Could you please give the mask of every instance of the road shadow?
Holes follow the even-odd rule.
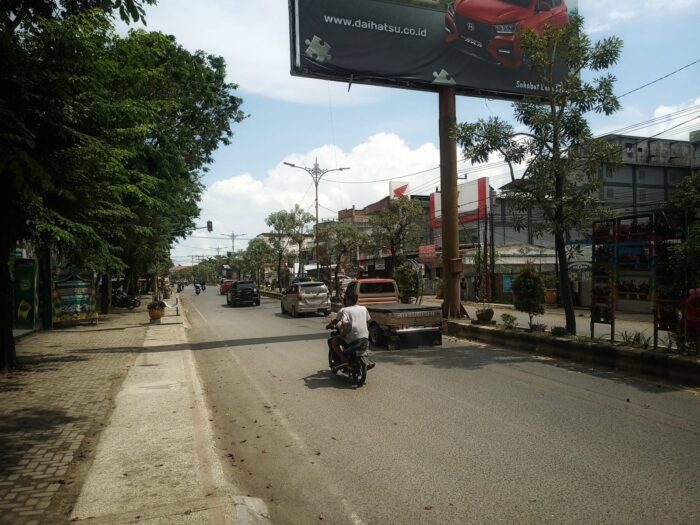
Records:
[[[467,370],[477,370],[490,365],[502,365],[516,367],[527,364],[533,364],[557,368],[615,382],[649,393],[665,393],[682,391],[684,388],[655,377],[642,374],[634,374],[589,363],[569,361],[491,346],[478,347],[467,346],[453,347],[424,347],[396,350],[372,348],[372,358],[378,363],[391,363],[401,366],[430,366],[441,369],[461,368]]]
[[[357,387],[353,385],[351,379],[345,375],[339,374],[335,375],[328,369],[320,370],[315,373],[302,378],[306,387],[310,389],[326,388],[345,389],[356,389]]]
[[[325,340],[327,339],[327,333],[314,333],[310,334],[301,334],[281,336],[236,339],[209,341],[197,343],[185,343],[166,345],[156,345],[142,348],[128,347],[95,348],[74,350],[77,353],[96,353],[100,354],[105,353],[112,353],[135,352],[151,353],[186,350],[200,351],[231,347],[266,345],[278,343]]]

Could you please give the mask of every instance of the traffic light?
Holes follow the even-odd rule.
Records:
[[[208,220],[210,221],[207,221],[207,231],[211,232],[213,229],[212,221]]]

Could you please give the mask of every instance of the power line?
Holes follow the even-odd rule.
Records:
[[[667,74],[654,80],[620,95],[616,98],[621,98],[635,92],[645,88],[669,77],[700,62],[700,58]]]

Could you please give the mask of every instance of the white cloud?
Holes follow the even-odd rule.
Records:
[[[690,15],[694,10],[697,16],[697,10],[700,6],[700,0],[646,0],[642,1],[636,0],[617,0],[612,7],[609,1],[592,1],[580,0],[579,5],[579,10],[586,19],[587,31],[593,33],[611,30],[622,24],[632,21],[647,22],[684,14]]]
[[[439,149],[434,144],[428,143],[412,149],[396,134],[380,133],[370,137],[347,152],[333,146],[326,145],[304,153],[291,154],[280,160],[264,174],[243,173],[214,183],[206,189],[202,202],[202,220],[213,220],[214,232],[205,235],[195,232],[195,237],[214,237],[214,239],[190,238],[182,242],[182,247],[174,247],[173,255],[180,263],[184,254],[199,253],[213,256],[218,245],[222,254],[229,250],[232,242],[224,236],[245,233],[246,239],[268,230],[264,220],[270,213],[282,209],[291,209],[297,202],[314,215],[314,188],[311,176],[304,171],[284,165],[284,161],[311,168],[317,159],[321,170],[350,166],[350,170],[329,172],[322,178],[319,187],[319,219],[336,218],[338,210],[354,206],[361,208],[386,196],[389,192],[389,178],[398,177],[409,182],[421,194],[429,194],[439,183]],[[235,249],[243,249],[247,243],[237,239]],[[354,181],[354,185],[336,181]],[[425,171],[415,176],[404,176]]]

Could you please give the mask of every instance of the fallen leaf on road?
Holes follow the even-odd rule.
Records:
[[[426,506],[425,505],[424,510],[432,510],[433,507],[431,506]]]
[[[242,443],[241,444],[246,442],[248,440],[243,439],[245,440],[242,440],[238,443]]]

